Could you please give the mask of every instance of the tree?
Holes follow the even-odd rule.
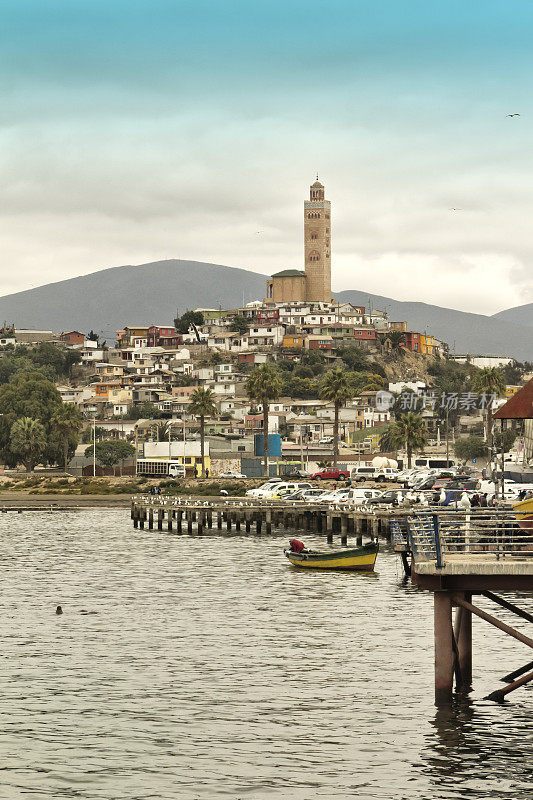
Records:
[[[396,330],[389,330],[385,336],[385,341],[389,341],[392,349],[399,350],[401,346],[405,341],[405,337],[403,332]]]
[[[249,328],[249,324],[247,320],[243,315],[237,314],[230,321],[230,329],[242,335],[248,332]]]
[[[454,449],[455,454],[465,465],[467,461],[486,457],[488,453],[488,449],[483,439],[477,436],[471,436],[458,440],[455,442]]]
[[[62,406],[62,399],[54,384],[46,378],[39,372],[22,372],[12,375],[8,382],[0,387],[0,458],[5,464],[14,466],[17,462],[10,445],[11,429],[14,422],[21,417],[29,417],[39,422],[45,429],[46,446],[42,456],[43,460],[47,463],[56,463],[58,455],[57,444],[51,442],[51,418],[57,409]]]
[[[108,441],[96,442],[95,446],[96,460],[104,467],[114,467],[120,462],[127,458],[135,456],[135,447],[131,444],[122,440]],[[93,457],[93,445],[89,445],[85,451],[85,455],[88,459]]]
[[[51,428],[52,440],[57,437],[62,448],[65,473],[67,470],[69,450],[75,451],[79,438],[79,433],[83,424],[81,415],[77,407],[72,404],[65,404],[57,409],[51,418]]]
[[[187,334],[191,325],[198,327],[204,325],[204,319],[201,312],[187,310],[181,317],[178,317],[173,321],[178,333]]]
[[[268,478],[268,421],[269,403],[279,397],[282,385],[279,373],[271,364],[264,364],[255,368],[249,375],[245,384],[245,388],[248,396],[252,402],[257,401],[262,404],[263,420],[264,456],[265,474]]]
[[[204,457],[205,439],[205,416],[216,416],[217,410],[214,401],[214,394],[209,388],[199,387],[191,394],[191,403],[189,407],[190,413],[200,418],[200,433],[201,453],[202,477],[205,477],[205,461]]]
[[[21,417],[12,424],[10,435],[10,447],[12,452],[17,459],[23,462],[27,471],[31,472],[42,455],[46,447],[46,436],[44,426],[36,420],[29,417]]]
[[[405,447],[407,454],[408,464],[408,468],[411,468],[412,455],[413,451],[423,449],[427,441],[428,435],[421,416],[413,412],[409,412],[399,417],[396,422],[391,425],[388,432],[389,441],[396,450]]]
[[[93,431],[97,441],[103,439],[110,438],[111,434],[108,429],[100,426],[96,426],[88,425],[83,431],[81,439],[82,443],[86,444],[93,441]]]
[[[503,431],[503,438],[502,436],[502,432],[496,431],[494,435],[494,447],[496,453],[501,453],[503,449],[504,454],[508,452],[512,449],[518,434],[517,430],[514,428],[508,428]]]
[[[327,372],[322,379],[320,386],[320,398],[334,404],[334,468],[337,469],[338,455],[339,417],[340,409],[347,401],[353,397],[354,392],[349,378],[343,369],[338,368]]]
[[[493,412],[490,399],[491,395],[500,396],[504,394],[505,388],[505,382],[503,374],[499,368],[493,367],[487,367],[479,370],[474,379],[473,386],[474,391],[489,397],[489,402],[486,409],[487,428],[486,429],[486,441],[488,446],[492,451],[493,435],[492,431],[493,427]]]

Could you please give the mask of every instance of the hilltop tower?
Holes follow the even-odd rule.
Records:
[[[331,302],[331,202],[325,199],[325,190],[323,185],[319,182],[317,174],[317,179],[310,187],[310,200],[304,202],[304,247],[306,282],[306,301],[311,302]]]
[[[331,202],[325,199],[324,185],[319,182],[318,178],[310,187],[310,200],[304,202],[304,263],[305,271],[294,269],[287,269],[273,275],[267,282],[267,293],[266,302],[320,302],[331,303]]]

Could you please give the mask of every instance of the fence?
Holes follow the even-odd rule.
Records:
[[[485,558],[489,556],[496,559],[511,558],[533,558],[533,528],[521,527],[512,511],[496,511],[492,509],[476,509],[476,512],[451,511],[435,513],[419,513],[407,517],[407,541],[415,559],[435,561],[437,568],[444,566],[445,561],[466,553],[473,558]],[[523,526],[530,521],[522,521]]]

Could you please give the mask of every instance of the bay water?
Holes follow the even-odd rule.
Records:
[[[519,800],[533,799],[533,688],[520,689],[502,706],[482,699],[501,684],[499,678],[532,658],[528,649],[481,621],[474,620],[474,691],[445,711],[433,706],[433,598],[405,581],[397,558],[383,540],[374,574],[299,572],[282,555],[290,533],[257,536],[213,531],[202,536],[134,530],[127,510],[90,509],[79,511],[0,514],[1,628],[0,797],[6,800],[64,798],[119,800],[289,799],[300,800],[355,798],[442,800],[461,798]],[[526,632],[528,625],[500,609],[496,615]],[[323,538],[305,535],[305,544],[325,547]],[[532,611],[532,596],[521,596],[518,603]]]

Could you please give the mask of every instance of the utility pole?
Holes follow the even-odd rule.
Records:
[[[96,476],[96,432],[95,434],[96,428],[96,412],[93,418],[93,477]]]

